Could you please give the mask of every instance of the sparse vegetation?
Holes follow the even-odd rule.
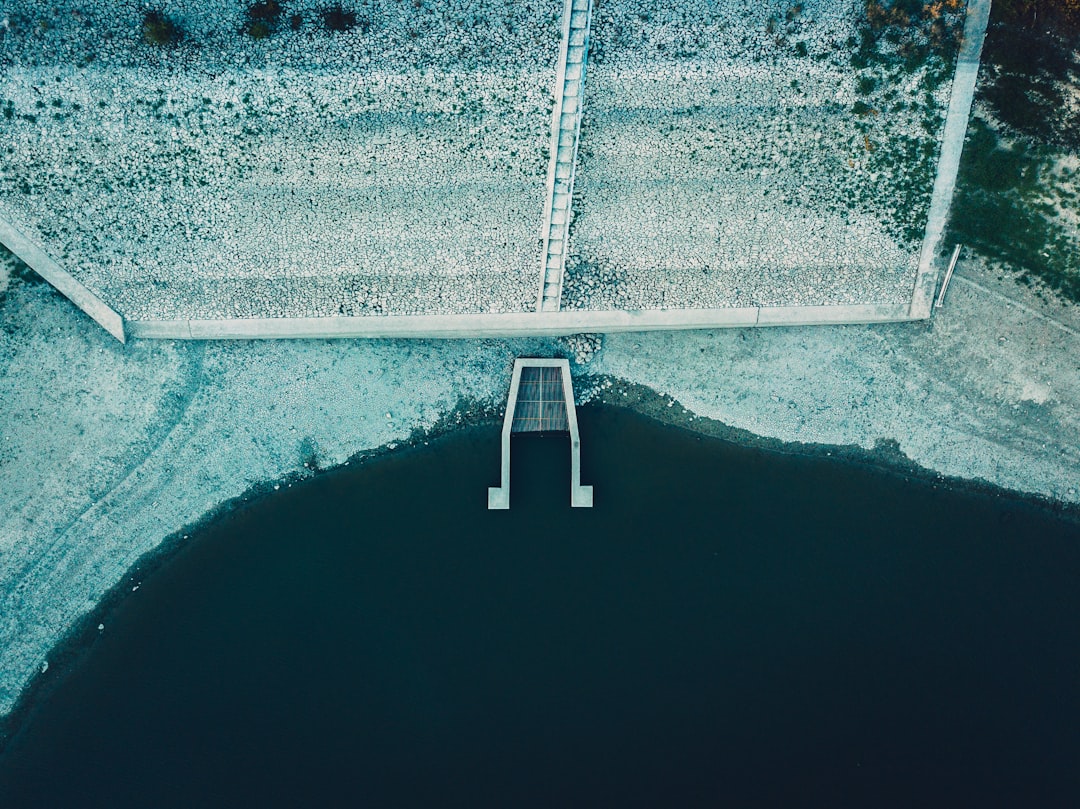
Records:
[[[278,28],[283,11],[281,3],[276,0],[261,0],[248,6],[246,14],[245,32],[254,39],[263,39],[275,33]]]
[[[1073,301],[1080,302],[1080,225],[1075,212],[1080,209],[1080,176],[1075,167],[1080,151],[1080,112],[1068,101],[1080,82],[1080,63],[1075,52],[1080,43],[1080,3],[1075,0],[1001,0],[992,6],[991,23],[983,53],[983,78],[977,97],[988,115],[976,115],[970,127],[963,155],[950,225],[950,239],[967,243],[989,258],[999,260],[1018,271],[1019,281],[1038,281]]]
[[[178,23],[166,16],[163,12],[156,10],[149,10],[144,15],[142,23],[142,32],[144,40],[148,43],[160,47],[169,47],[178,44],[183,37],[183,32]]]
[[[362,32],[366,31],[367,25],[359,21],[355,12],[347,10],[340,6],[333,6],[322,13],[322,19],[327,30],[335,32],[346,32],[351,30],[359,24]]]
[[[1000,6],[996,3],[992,6],[991,25],[983,52],[983,81],[980,96],[1010,133],[1080,153],[1080,110],[1068,100],[1069,86],[1080,84],[1080,17],[1070,24],[1066,9],[1048,15],[1037,28],[1026,24],[1025,19],[1016,9],[1024,4],[1015,1]],[[1050,8],[1069,5],[1060,2],[1045,4]]]

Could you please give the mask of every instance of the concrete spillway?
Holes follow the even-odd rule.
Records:
[[[502,431],[501,456],[501,481],[499,487],[490,487],[488,493],[488,508],[498,510],[510,509],[510,455],[512,434],[531,432],[569,432],[571,440],[571,507],[593,507],[593,486],[582,486],[580,480],[580,439],[568,359],[540,359],[518,358],[515,362]]]

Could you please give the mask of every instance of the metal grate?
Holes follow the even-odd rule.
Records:
[[[569,431],[562,376],[562,369],[558,367],[526,367],[522,368],[511,430],[514,432]]]

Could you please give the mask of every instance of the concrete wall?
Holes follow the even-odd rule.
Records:
[[[125,326],[123,317],[96,295],[76,280],[53,259],[36,243],[11,224],[6,212],[0,209],[0,242],[71,301],[80,309],[120,341],[125,342]]]
[[[557,336],[588,332],[611,332],[765,326],[784,326],[900,322],[912,319],[907,304],[804,307],[754,307],[704,310],[588,311],[535,312],[500,314],[254,319],[149,321],[126,321],[127,332],[131,337],[180,339],[232,339],[396,337],[465,338],[524,336]]]
[[[954,75],[938,166],[910,310],[911,319],[929,319],[942,268],[937,260],[955,188],[955,184],[967,128],[991,4],[991,0],[968,0],[963,38]]]

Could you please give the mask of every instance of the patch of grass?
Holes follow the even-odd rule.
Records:
[[[249,5],[245,13],[246,18],[245,33],[255,39],[263,39],[275,33],[278,28],[283,12],[282,4],[276,0],[261,0]]]
[[[1075,52],[1080,45],[1080,33],[1071,39],[1062,37],[1042,29],[1029,30],[997,22],[988,32],[983,54],[985,80],[980,86],[980,97],[989,104],[995,115],[1012,133],[1076,152],[1080,151],[1080,111],[1066,102],[1066,86],[1080,84],[1080,61]]]
[[[322,14],[323,23],[328,30],[334,32],[347,32],[359,26],[362,33],[366,33],[368,27],[366,21],[359,19],[355,12],[345,9],[339,5],[325,10]]]
[[[1047,176],[1050,163],[1045,146],[1022,138],[1005,145],[985,122],[976,118],[970,128],[962,159],[949,225],[948,241],[968,244],[989,258],[999,260],[1019,270],[1021,280],[1038,279],[1070,300],[1080,303],[1080,237],[1053,219],[1054,208],[1047,200],[1051,189]]]
[[[165,15],[161,10],[149,10],[144,14],[142,24],[142,32],[144,40],[149,44],[161,47],[169,47],[174,46],[182,40],[183,36],[182,30],[178,23]]]

